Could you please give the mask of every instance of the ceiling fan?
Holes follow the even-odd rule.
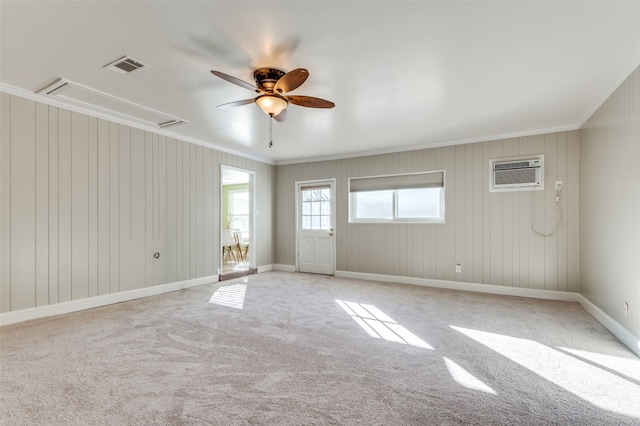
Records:
[[[278,121],[283,122],[287,117],[287,107],[289,103],[303,107],[318,108],[332,108],[336,105],[330,101],[314,97],[294,95],[287,95],[287,93],[293,91],[305,82],[309,75],[308,70],[301,68],[286,73],[280,70],[272,68],[258,68],[253,74],[255,85],[218,71],[211,70],[212,74],[229,82],[253,91],[260,95],[255,98],[245,99],[218,105],[217,108],[227,108],[245,105],[255,102],[263,112]]]

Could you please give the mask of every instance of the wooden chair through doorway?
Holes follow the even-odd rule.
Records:
[[[241,235],[241,232],[237,231],[232,233],[233,235],[233,239],[236,249],[236,258],[240,261],[247,261],[247,255],[249,248],[248,242],[244,242]]]
[[[222,230],[222,248],[223,260],[231,261],[232,258],[234,263],[239,261],[237,256],[238,248],[234,234],[230,231],[226,230]]]

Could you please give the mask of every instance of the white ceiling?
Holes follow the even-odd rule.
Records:
[[[569,2],[396,2],[305,2],[108,1],[104,2],[6,1],[0,2],[0,81],[4,91],[41,98],[33,93],[56,78],[62,78],[190,122],[156,132],[278,164],[314,158],[334,158],[358,154],[386,152],[578,128],[640,62],[640,1]],[[268,118],[253,104],[231,109],[215,109],[218,104],[254,97],[254,93],[211,75],[212,68],[251,82],[253,69],[267,66],[289,71],[299,67],[309,69],[310,78],[294,93],[335,101],[334,109],[313,109],[290,105],[286,123],[273,123],[273,148],[269,148]],[[125,76],[113,73],[102,66],[126,54],[149,66]]]

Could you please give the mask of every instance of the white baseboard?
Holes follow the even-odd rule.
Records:
[[[612,318],[589,300],[582,295],[578,294],[579,302],[584,308],[588,312],[602,324],[606,328],[628,347],[640,358],[640,339]]]
[[[275,264],[273,266],[273,270],[277,271],[292,272],[296,272],[296,268],[295,265]]]
[[[259,266],[257,268],[257,273],[261,273],[266,272],[273,270],[273,265],[271,264],[267,265]]]
[[[503,295],[572,302],[579,302],[578,297],[578,293],[525,288],[503,286],[451,281],[420,278],[399,276],[341,271],[335,271],[337,277],[396,283],[417,285],[438,288]]]
[[[38,307],[13,311],[0,314],[0,326],[8,325],[30,320],[74,312],[137,299],[161,294],[215,282],[219,280],[219,275],[213,275],[199,278],[137,289],[76,300]]]
[[[336,271],[335,276],[345,278],[415,285],[447,289],[513,296],[572,302],[578,302],[590,314],[631,350],[640,357],[640,339],[579,293],[522,288],[419,278],[344,271]],[[8,312],[0,314],[0,326],[8,325],[30,320],[79,311],[184,289],[219,281],[219,275],[205,277],[99,296],[38,307]],[[258,273],[273,271],[295,272],[295,265],[271,264],[258,267]]]
[[[586,311],[590,314],[632,351],[640,357],[640,339],[579,293],[501,286],[420,278],[342,271],[336,271],[336,277],[395,283],[417,285],[438,288],[476,292],[492,294],[513,296],[580,303]]]

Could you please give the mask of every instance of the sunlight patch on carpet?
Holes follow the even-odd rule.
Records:
[[[625,415],[640,419],[640,387],[636,383],[542,344],[528,339],[519,338],[493,333],[459,327],[450,326],[455,330],[465,335],[535,373],[547,380],[598,407]]]
[[[402,344],[408,344],[412,346],[433,350],[433,347],[398,323],[376,307],[372,305],[336,300],[336,301],[352,318],[355,322],[359,325],[372,337]]]
[[[559,347],[559,349],[591,362],[597,364],[621,374],[639,382],[640,382],[640,359],[621,358],[621,357],[596,353],[582,350],[572,349],[564,347]]]
[[[223,286],[216,290],[208,302],[210,303],[239,309],[243,309],[247,285],[241,284],[232,284],[234,285]]]
[[[448,358],[444,357],[443,358],[451,376],[456,382],[466,388],[483,392],[495,395],[498,393],[472,374],[456,363]]]

